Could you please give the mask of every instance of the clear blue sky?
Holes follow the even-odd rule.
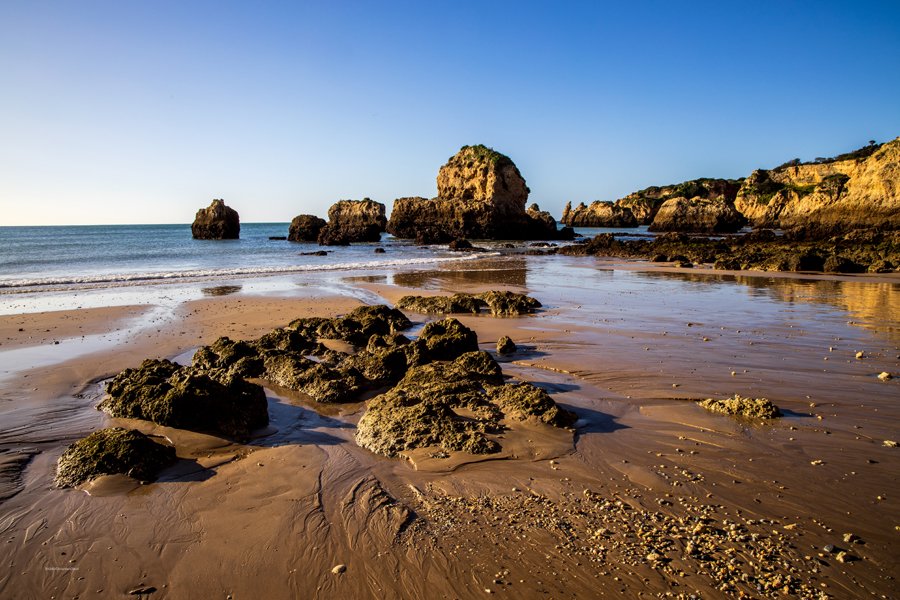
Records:
[[[483,143],[511,156],[532,188],[531,199],[558,217],[565,201],[613,200],[639,188],[701,177],[736,177],[792,159],[829,156],[900,136],[900,1],[619,2],[231,2],[163,1],[57,2],[0,0],[0,224],[150,223],[191,222],[196,209],[221,196],[247,221],[286,221],[303,212],[323,215],[334,200],[369,196],[390,206],[395,197],[436,195],[436,170],[464,144]]]

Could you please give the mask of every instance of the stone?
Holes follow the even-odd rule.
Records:
[[[524,314],[532,313],[542,306],[540,302],[532,297],[525,295],[507,291],[487,291],[477,296],[488,305],[492,315],[497,316],[516,316]]]
[[[738,231],[745,223],[744,217],[728,202],[723,198],[710,199],[677,197],[665,201],[659,208],[649,228],[650,231],[671,231],[705,233],[721,233]]]
[[[317,241],[321,231],[327,224],[325,220],[314,215],[302,214],[293,218],[289,227],[289,231],[288,240],[296,242],[315,242]]]
[[[329,208],[327,225],[320,231],[318,239],[319,243],[325,245],[345,245],[358,242],[378,242],[386,227],[385,206],[368,198],[361,200],[340,200]]]
[[[498,339],[496,347],[497,353],[503,355],[511,354],[517,352],[517,346],[509,336],[503,336]]]
[[[238,239],[240,232],[240,224],[238,212],[226,205],[222,199],[214,199],[208,208],[198,210],[191,228],[193,239],[215,240],[230,239]]]
[[[492,388],[488,392],[489,399],[498,405],[506,417],[516,420],[524,420],[533,419],[537,421],[558,427],[571,427],[577,419],[575,414],[559,407],[546,391],[527,382],[515,384],[508,384]]]
[[[332,574],[339,575],[344,573],[347,569],[346,565],[342,564],[339,564],[335,566],[331,569]]]
[[[745,417],[750,418],[771,419],[781,416],[780,410],[769,400],[765,398],[753,398],[743,397],[737,394],[731,398],[721,399],[706,399],[698,402],[699,405],[710,411],[728,415]]]
[[[633,228],[640,224],[630,208],[608,201],[594,201],[587,207],[583,202],[573,209],[571,203],[567,203],[564,209],[561,222],[572,227]]]
[[[174,448],[157,443],[147,436],[136,430],[114,427],[98,430],[69,446],[58,460],[55,484],[61,487],[74,487],[102,475],[124,474],[140,481],[153,481],[160,470],[175,462],[176,453]]]
[[[459,314],[464,313],[477,314],[488,304],[476,296],[469,294],[454,294],[450,296],[405,296],[400,298],[397,303],[398,308],[424,314]]]
[[[478,345],[476,333],[453,318],[448,318],[443,320],[427,323],[421,332],[418,339],[423,344],[428,357],[432,360],[452,360],[465,353],[478,350]]]
[[[179,365],[167,360],[147,359],[136,369],[127,369],[115,376],[107,385],[107,397],[100,403],[99,408],[114,417],[142,419],[166,426],[204,432],[211,432],[234,438],[246,438],[252,431],[268,424],[267,400],[262,388],[228,372],[218,370],[204,371]]]
[[[508,156],[482,145],[463,147],[440,168],[437,178],[438,197],[431,199],[416,197],[397,198],[394,202],[387,231],[398,238],[414,239],[423,244],[447,243],[455,239],[536,239],[559,239],[555,222],[549,214],[544,215],[539,209],[526,212],[526,203],[530,191],[517,167]]]

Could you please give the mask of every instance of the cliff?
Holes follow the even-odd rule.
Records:
[[[754,226],[801,230],[813,237],[832,235],[853,229],[868,228],[883,230],[900,230],[900,137],[880,146],[872,145],[844,157],[805,164],[794,161],[775,169],[754,171],[742,184],[735,201],[736,208],[746,216]]]
[[[376,242],[380,240],[381,234],[385,229],[387,222],[385,215],[385,206],[368,198],[361,200],[340,200],[330,207],[328,213],[329,220],[327,225],[321,229],[318,238],[319,243],[325,245],[343,245],[353,242]]]
[[[570,202],[566,204],[561,220],[563,224],[574,227],[606,227],[615,228],[638,227],[638,220],[630,208],[607,201],[594,201],[587,207],[583,202],[573,209]]]

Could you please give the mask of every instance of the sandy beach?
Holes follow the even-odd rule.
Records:
[[[151,598],[479,598],[497,593],[511,598],[702,597],[890,598],[899,595],[900,451],[884,442],[900,438],[900,279],[896,276],[816,276],[655,268],[639,262],[605,262],[593,258],[534,256],[443,265],[440,269],[342,277],[354,294],[336,294],[332,285],[260,294],[251,286],[158,306],[154,303],[0,315],[0,421],[0,538],[6,549],[0,577],[0,598],[101,598],[131,595]],[[353,433],[366,404],[320,405],[297,393],[266,386],[271,424],[248,444],[131,420],[113,419],[94,409],[103,396],[103,380],[152,356],[188,363],[193,350],[222,336],[251,339],[302,316],[341,316],[369,297],[391,305],[407,293],[430,295],[497,289],[528,293],[543,302],[544,309],[527,317],[458,316],[477,333],[481,349],[492,351],[499,336],[510,335],[520,350],[500,359],[505,375],[540,386],[579,417],[574,430],[522,425],[502,434],[503,454],[434,458],[419,451],[397,459],[382,458],[356,445]],[[146,486],[121,476],[104,477],[78,490],[53,488],[55,461],[72,441],[106,425],[123,425],[169,439],[181,459]],[[737,395],[770,398],[785,414],[771,423],[751,423],[707,412],[693,401]],[[436,317],[407,313],[418,324]]]

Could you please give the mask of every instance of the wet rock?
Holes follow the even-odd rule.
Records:
[[[136,369],[126,369],[107,384],[107,398],[102,401],[98,408],[115,417],[143,419],[162,425],[198,431],[210,431],[232,437],[246,437],[252,430],[268,425],[267,401],[262,388],[226,371],[218,370],[202,371],[165,360],[147,359]]]
[[[302,318],[291,322],[288,328],[297,330],[303,337],[336,339],[345,341],[358,346],[365,346],[372,335],[386,335],[408,329],[411,325],[409,319],[399,310],[382,305],[358,307],[345,316],[331,319],[316,317]]]
[[[506,291],[488,291],[478,295],[478,298],[486,302],[493,316],[515,316],[525,314],[532,313],[543,305],[533,297]]]
[[[507,417],[516,420],[536,419],[541,422],[558,427],[571,427],[577,419],[575,414],[559,407],[546,391],[528,382],[516,384],[508,384],[492,388],[488,391],[488,395],[492,402],[496,403]]]
[[[497,342],[496,349],[498,353],[503,355],[515,353],[517,350],[517,346],[509,336],[504,336],[499,338]]]
[[[344,359],[340,367],[345,370],[352,369],[359,373],[375,387],[395,384],[405,375],[409,367],[422,363],[422,352],[420,347],[401,334],[394,334],[387,336],[375,335],[371,337],[365,349]]]
[[[239,214],[233,209],[226,206],[222,199],[214,199],[208,208],[198,210],[191,228],[193,239],[217,240],[226,239],[238,239],[240,232]]]
[[[427,354],[431,360],[451,360],[465,353],[478,350],[477,334],[454,318],[448,318],[443,320],[430,322],[423,329],[419,336],[418,341],[422,343]]]
[[[765,398],[753,398],[743,397],[737,394],[731,398],[721,399],[708,399],[697,402],[699,405],[713,412],[730,415],[752,418],[769,419],[781,416],[779,409],[769,400]]]
[[[202,370],[225,370],[231,374],[243,377],[256,377],[262,374],[264,367],[258,353],[258,349],[255,345],[242,341],[234,341],[227,337],[220,337],[212,345],[201,347],[195,352],[192,362],[193,367]]]
[[[325,220],[314,215],[303,214],[297,216],[290,222],[288,239],[291,241],[300,242],[314,242],[318,240],[318,236],[326,224]]]
[[[304,357],[297,352],[270,352],[264,357],[265,372],[264,377],[276,385],[305,393],[317,402],[335,403],[352,401],[359,390],[355,381],[336,369]]]
[[[862,273],[866,271],[865,267],[843,256],[835,254],[833,254],[824,261],[823,269],[825,272],[836,273]]]
[[[382,254],[386,253],[386,250],[385,249],[381,247],[378,247],[374,249],[374,253],[377,254]]]
[[[58,459],[55,483],[61,487],[73,487],[102,475],[123,474],[141,481],[153,481],[160,470],[176,461],[176,453],[174,448],[157,443],[147,436],[136,430],[115,427],[96,431],[71,445]]]
[[[397,303],[397,307],[404,310],[408,310],[424,314],[460,314],[464,313],[477,314],[488,304],[476,296],[469,294],[455,294],[451,296],[403,296]]]

